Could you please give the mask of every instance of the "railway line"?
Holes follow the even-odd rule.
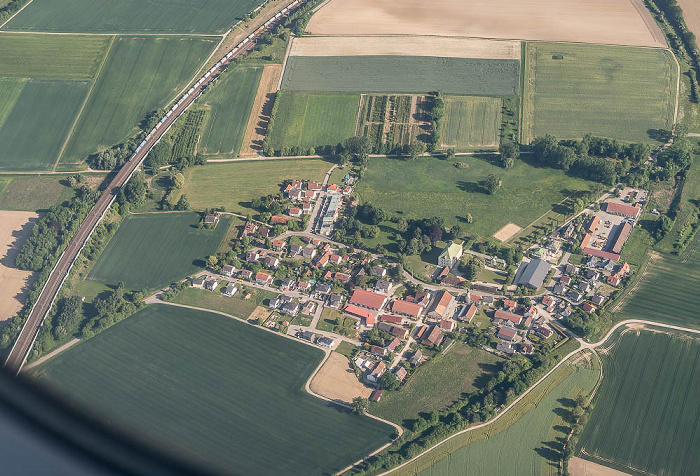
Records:
[[[93,232],[117,196],[122,186],[126,184],[151,150],[180,116],[187,110],[212,82],[216,80],[229,64],[252,49],[256,43],[257,38],[278,24],[306,3],[307,0],[296,0],[281,9],[261,26],[229,51],[194,84],[171,108],[138,146],[128,161],[124,164],[90,211],[73,238],[61,255],[52,271],[17,338],[4,365],[5,370],[13,375],[17,375],[26,361],[40,328],[50,310],[57,295],[77,258]]]

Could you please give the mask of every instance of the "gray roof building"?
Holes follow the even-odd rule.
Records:
[[[515,276],[514,283],[519,286],[526,286],[533,289],[537,289],[542,286],[551,266],[548,262],[540,259],[533,259],[527,263],[523,262],[520,266]]]

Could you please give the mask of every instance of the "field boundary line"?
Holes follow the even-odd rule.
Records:
[[[284,57],[282,64],[282,70],[280,74],[280,77],[277,88],[277,91],[280,91],[286,69],[287,61],[289,57],[289,53],[290,53],[293,42],[296,37],[292,31],[290,37]]]
[[[232,27],[221,36],[219,41],[208,57],[204,61],[187,84],[185,86],[174,98],[170,100],[164,108],[170,106],[173,101],[178,98],[190,89],[191,85],[200,77],[204,74],[204,70],[207,65],[211,59],[221,47],[223,43],[231,32],[233,31],[233,27]]]
[[[21,12],[34,1],[30,0],[16,12],[5,21],[4,23],[0,24],[0,28],[4,28],[11,20]]]
[[[681,68],[679,63],[674,53],[670,48],[666,48],[666,51],[670,54],[674,61],[677,67],[677,78],[675,100],[675,105],[673,121],[672,127],[674,132],[678,121],[679,101],[680,94],[681,76]]]
[[[116,36],[112,35],[109,45],[92,81],[92,83],[78,113],[60,150],[56,161],[51,171],[54,172],[58,166],[68,144],[74,133],[78,123],[91,96],[95,86],[101,74],[103,68],[112,49]]]
[[[70,341],[54,350],[48,354],[27,365],[23,367],[22,371],[29,370],[40,365],[73,346],[82,340],[78,338],[75,338]]]
[[[132,31],[124,32],[115,31],[111,32],[62,32],[40,31],[16,30],[1,30],[0,34],[14,34],[37,35],[75,36],[110,36],[133,37],[142,37],[146,36],[151,37],[156,37],[160,36],[167,37],[198,37],[202,38],[209,37],[219,37],[224,34],[208,33],[203,33],[199,34],[193,33],[151,33],[145,32],[141,33]]]

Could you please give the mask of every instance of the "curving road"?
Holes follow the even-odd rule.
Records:
[[[308,0],[296,0],[280,10],[259,28],[231,50],[198,80],[167,113],[139,146],[135,152],[119,171],[95,204],[58,260],[19,335],[4,365],[6,371],[14,375],[18,374],[25,362],[40,328],[73,264],[95,228],[113,202],[122,186],[129,180],[136,169],[142,162],[150,150],[155,145],[174,123],[221,73],[227,65],[253,48],[258,37],[276,25],[304,4]]]

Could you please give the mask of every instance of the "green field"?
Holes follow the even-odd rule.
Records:
[[[452,96],[445,99],[445,114],[441,124],[441,132],[442,146],[458,149],[486,146],[494,146],[498,144],[501,125],[501,116],[502,100],[498,98],[478,97],[466,97]]]
[[[298,146],[305,148],[329,145],[335,145],[354,135],[359,103],[359,96],[347,94],[314,94],[283,91],[279,93],[276,99],[279,103],[274,125],[268,136],[269,145],[275,149]]]
[[[52,169],[69,133],[74,120],[89,89],[89,83],[85,81],[43,80],[36,79],[26,82],[0,129],[0,170],[23,171]]]
[[[697,449],[697,442],[700,435],[700,407],[696,401],[700,391],[700,341],[697,336],[633,330],[620,335],[617,331],[605,345],[605,351],[602,355],[604,363],[604,379],[597,395],[597,404],[579,441],[579,449],[583,449],[585,458],[639,476],[651,474],[680,475],[700,474],[700,453]],[[663,296],[668,302],[671,296]]]
[[[219,287],[213,292],[207,290],[192,288],[188,288],[179,293],[171,302],[223,312],[246,320],[250,316],[257,306],[263,306],[267,307],[267,301],[278,294],[251,287],[243,287],[239,285],[239,290],[236,295],[231,297],[223,295]],[[249,298],[244,298],[245,293],[251,294]]]
[[[37,380],[65,396],[70,404],[97,417],[112,428],[124,431],[147,447],[155,444],[173,460],[183,459],[203,466],[211,473],[270,475],[330,475],[389,441],[393,428],[379,422],[344,411],[304,392],[304,383],[323,358],[322,351],[220,315],[159,304],[151,306],[54,358],[35,372]]]
[[[209,164],[203,167],[188,168],[185,172],[186,182],[181,192],[186,195],[192,208],[197,209],[225,206],[227,211],[245,214],[256,212],[249,207],[251,199],[280,192],[280,186],[284,180],[289,179],[322,181],[332,164],[322,159],[288,159],[290,160],[250,161],[216,164]]]
[[[203,131],[199,147],[200,152],[207,155],[238,156],[262,73],[262,66],[254,66],[252,67],[239,67],[226,73],[225,77],[217,82],[199,102],[209,110],[208,118]]]
[[[16,176],[2,175],[0,179],[6,183],[5,193],[0,195],[0,210],[35,211],[49,208],[54,205],[70,199],[75,195],[75,191],[65,183],[65,177],[58,175],[39,175],[33,174]]]
[[[231,222],[230,217],[223,216],[215,230],[203,230],[198,228],[200,214],[185,212],[183,213],[155,213],[131,215],[125,219],[102,253],[87,277],[106,284],[115,284],[122,281],[127,288],[137,290],[142,288],[153,289],[161,288],[194,273],[202,268],[206,257],[217,250]]]
[[[112,37],[107,36],[20,34],[0,32],[0,76],[5,77],[56,79],[91,79],[96,75],[100,65],[109,47]]]
[[[218,39],[195,37],[120,37],[115,40],[67,147],[60,163],[74,163],[83,161],[88,155],[121,142],[134,132],[136,125],[150,112],[165,105],[181,91],[216,45]]]
[[[462,343],[456,343],[446,355],[439,354],[433,359],[419,366],[401,390],[396,392],[385,392],[380,402],[370,406],[370,413],[400,424],[419,418],[420,413],[440,412],[454,402],[462,398],[463,394],[473,392],[481,387],[480,382],[498,371],[499,364],[503,359],[489,352],[472,348]]]
[[[486,426],[460,435],[441,445],[400,470],[393,472],[391,476],[488,476],[497,475],[520,476],[554,476],[558,474],[558,463],[561,451],[561,442],[570,427],[559,415],[570,409],[567,404],[581,394],[588,394],[594,387],[600,375],[600,371],[596,366],[576,367],[566,364],[557,370],[500,418]]]
[[[288,57],[281,89],[308,91],[403,93],[425,93],[441,90],[446,94],[497,96],[518,94],[520,73],[520,60],[471,59],[430,57],[388,56],[346,56],[342,57],[324,56],[307,57],[299,56]]]
[[[579,138],[587,133],[629,141],[650,141],[647,131],[651,129],[671,129],[673,124],[677,82],[677,66],[670,53],[659,49],[547,43],[528,43],[526,49],[524,109],[522,129],[526,143],[535,137],[551,134],[559,138]]]
[[[12,111],[17,101],[26,82],[26,79],[22,78],[0,78],[0,129],[1,129],[5,121]]]
[[[247,13],[260,4],[262,0],[191,0],[159,1],[125,0],[117,2],[110,0],[73,0],[69,3],[46,0],[35,0],[3,27],[7,30],[68,32],[122,32],[175,33],[223,33]]]
[[[511,170],[502,169],[496,156],[465,156],[449,160],[433,157],[424,157],[410,162],[389,158],[371,158],[367,172],[357,186],[357,192],[363,202],[368,202],[383,209],[391,215],[397,213],[406,219],[438,216],[444,218],[446,226],[458,224],[468,233],[490,236],[509,222],[525,227],[572,193],[589,189],[590,182],[568,176],[559,170],[532,166],[523,159],[515,161],[515,166]],[[480,184],[491,173],[502,178],[502,187],[493,195],[489,195]],[[468,164],[467,168],[459,169],[454,166],[458,161]],[[473,216],[473,224],[465,223],[467,212]]]

